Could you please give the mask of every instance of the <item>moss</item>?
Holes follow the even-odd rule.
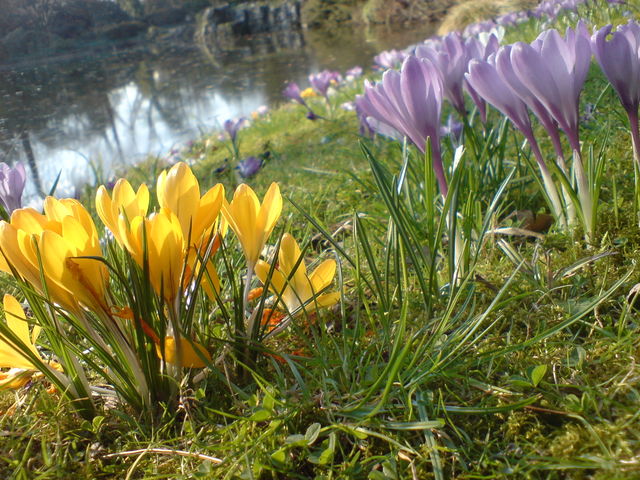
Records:
[[[438,32],[441,35],[457,30],[462,30],[466,26],[473,23],[490,19],[498,16],[504,14],[529,8],[538,3],[534,0],[468,0],[463,1],[452,7],[443,20]]]
[[[313,28],[318,27],[325,27],[334,24],[352,21],[370,24],[399,24],[440,21],[456,0],[321,0],[306,0],[302,6],[302,18],[304,23]]]
[[[301,13],[303,23],[312,28],[316,28],[336,24],[342,23],[357,19],[357,12],[364,0],[308,0],[302,3]]]
[[[368,0],[363,8],[362,16],[367,23],[402,23],[432,21],[440,20],[455,1],[453,0],[412,0],[408,1],[396,0]]]

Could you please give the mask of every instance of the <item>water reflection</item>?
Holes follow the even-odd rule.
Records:
[[[316,32],[287,32],[286,38],[260,37],[248,39],[231,51],[210,50],[189,42],[151,45],[138,45],[125,52],[104,51],[87,57],[71,59],[60,58],[29,64],[28,59],[20,69],[0,71],[0,159],[10,164],[18,160],[27,162],[30,170],[29,195],[46,194],[60,173],[57,194],[72,195],[77,185],[110,177],[116,166],[130,164],[150,155],[162,155],[178,145],[218,128],[228,118],[249,114],[263,104],[272,105],[282,101],[281,92],[285,81],[295,81],[306,85],[307,74],[326,68],[345,70],[357,64],[368,66],[374,54],[384,48],[401,47],[426,37],[429,31],[414,32],[411,39],[386,36],[388,43],[376,43],[363,32],[350,29],[329,35]]]

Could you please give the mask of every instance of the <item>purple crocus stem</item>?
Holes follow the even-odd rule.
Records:
[[[432,147],[432,167],[434,171],[441,195],[446,198],[448,194],[448,186],[444,170],[441,154],[441,150],[438,144],[437,148]]]
[[[569,224],[568,214],[563,213],[562,205],[556,186],[551,173],[548,168],[540,150],[539,145],[531,131],[530,138],[527,138],[541,173],[545,189],[553,206],[556,211],[556,216],[565,227]]]
[[[633,111],[629,110],[628,113],[628,117],[630,122],[630,126],[632,141],[634,158],[639,168],[640,168],[640,141],[639,120],[638,111]]]
[[[588,242],[592,240],[595,232],[593,194],[589,185],[582,161],[580,149],[573,149],[573,165],[578,189],[578,193],[584,218],[585,228],[585,235]]]
[[[238,132],[246,125],[246,120],[243,116],[239,118],[226,120],[223,125],[224,129],[228,135],[232,145],[232,153],[235,159],[239,159],[239,148],[237,136]]]

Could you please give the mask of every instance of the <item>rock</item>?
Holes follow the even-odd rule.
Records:
[[[49,50],[53,49],[62,42],[61,38],[40,29],[17,28],[8,34],[4,36],[0,42],[0,49],[6,52],[8,58],[15,59],[20,59],[25,56],[34,54],[40,51]]]
[[[155,26],[174,26],[184,22],[189,11],[185,8],[173,8],[169,9],[159,10],[146,15],[145,20],[148,24]]]
[[[192,42],[194,35],[200,35],[219,48],[230,51],[243,45],[247,41],[241,37],[257,34],[274,34],[261,40],[261,44],[256,46],[261,54],[291,43],[299,44],[301,40],[299,35],[301,2],[288,0],[276,3],[264,1],[239,3],[221,0],[159,0],[146,3],[147,13],[142,19],[134,19],[112,0],[67,0],[49,4],[47,15],[37,15],[21,6],[21,0],[0,0],[16,2],[9,19],[0,15],[0,26],[7,24],[5,29],[0,30],[0,61],[38,52],[46,53],[58,51],[81,51],[89,46],[86,42],[94,44],[96,39],[105,40],[97,44],[104,46],[106,41],[122,41],[146,34],[149,41],[177,39],[182,43]],[[198,17],[198,32],[193,21],[194,16]],[[20,22],[14,22],[13,18],[20,18]],[[41,24],[46,17],[47,23]]]
[[[120,23],[125,23],[131,21],[132,17],[128,14],[116,3],[112,1],[100,1],[98,5],[91,9],[91,13],[94,26],[103,26],[112,25]]]
[[[148,27],[144,22],[132,20],[102,27],[96,31],[96,35],[103,37],[109,40],[121,40],[130,39],[139,35],[147,31]]]
[[[50,15],[47,23],[49,31],[53,34],[66,39],[78,38],[87,35],[93,26],[93,20],[90,11],[87,6],[78,2],[74,2],[63,5],[59,5]]]

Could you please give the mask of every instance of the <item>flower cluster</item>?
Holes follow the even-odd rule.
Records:
[[[504,114],[526,138],[538,167],[544,194],[553,213],[560,225],[573,226],[580,222],[588,239],[595,233],[598,190],[598,180],[591,177],[583,159],[580,135],[579,99],[589,68],[593,54],[618,95],[629,118],[635,158],[640,166],[640,137],[638,115],[640,96],[638,87],[640,64],[638,49],[640,42],[640,25],[634,21],[619,27],[612,35],[612,26],[607,26],[591,35],[581,20],[575,28],[568,28],[564,35],[554,29],[545,30],[531,43],[520,42],[499,46],[500,32],[495,31],[470,37],[454,32],[442,37],[432,38],[417,46],[412,54],[404,59],[400,72],[388,69],[377,84],[366,83],[364,94],[356,98],[356,111],[360,119],[362,133],[371,131],[396,138],[407,137],[424,154],[429,138],[434,172],[442,195],[446,196],[448,189],[447,171],[441,158],[440,141],[442,100],[447,99],[465,123],[469,122],[464,92],[468,94],[477,108],[482,122],[486,123],[486,102]],[[535,137],[530,112],[546,131],[554,149],[553,159],[548,158],[541,149]],[[535,11],[542,15],[548,9],[574,9],[579,2],[545,2]],[[566,136],[571,152],[568,159],[564,152],[560,132]],[[508,17],[502,21],[516,21]]]
[[[211,331],[195,312],[227,311],[231,293],[224,287],[243,275],[246,292],[238,303],[235,317],[244,319],[228,332],[229,339],[247,344],[237,355],[256,355],[249,346],[261,341],[267,330],[260,320],[264,311],[278,309],[283,323],[304,311],[309,315],[338,301],[338,295],[324,292],[334,280],[335,260],[326,260],[309,276],[298,244],[288,233],[281,238],[278,265],[273,268],[260,256],[281,214],[283,203],[278,184],[272,184],[261,203],[252,189],[242,183],[228,203],[221,183],[201,194],[198,180],[187,165],[181,162],[158,175],[153,200],[145,183],[134,189],[125,178],[117,181],[111,192],[101,185],[96,194],[96,212],[108,231],[107,238],[101,236],[89,212],[77,200],[46,197],[42,214],[31,208],[15,209],[9,221],[0,221],[0,268],[14,276],[35,316],[28,321],[16,298],[5,297],[6,323],[0,323],[0,367],[11,370],[1,373],[0,385],[17,388],[39,371],[87,415],[95,413],[94,394],[98,391],[88,379],[97,376],[109,387],[105,390],[140,411],[152,411],[159,400],[176,401],[176,386],[192,378],[188,371],[195,368],[214,368]],[[231,243],[225,234],[229,228],[234,232],[244,253],[246,271],[239,271],[224,260],[225,275],[219,275],[218,253],[224,244],[224,256],[229,256]],[[274,293],[273,299],[263,295],[258,306],[251,308],[248,295],[257,279]],[[43,347],[48,353],[46,359],[40,352]]]
[[[357,66],[346,71],[344,79],[340,73],[336,71],[324,70],[320,72],[311,74],[308,78],[310,86],[302,91],[296,82],[288,82],[282,93],[285,98],[292,100],[305,107],[306,111],[306,119],[313,120],[325,118],[315,112],[307,101],[318,96],[324,98],[328,113],[330,114],[335,106],[331,101],[332,92],[346,82],[352,82],[361,76],[363,72],[361,67]]]

